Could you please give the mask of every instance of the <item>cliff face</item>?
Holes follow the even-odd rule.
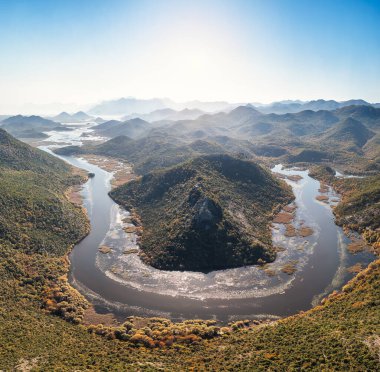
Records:
[[[273,261],[276,257],[271,242],[269,226],[274,209],[292,200],[292,193],[288,187],[273,177],[269,172],[252,162],[240,160],[227,155],[211,155],[196,158],[188,162],[163,171],[153,172],[112,191],[111,196],[118,202],[129,208],[135,208],[141,217],[144,229],[141,243],[142,259],[147,263],[160,269],[175,270],[209,271]]]

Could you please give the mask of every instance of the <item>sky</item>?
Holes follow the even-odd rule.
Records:
[[[116,98],[132,96],[140,98],[167,97],[177,101],[198,99],[211,101],[222,100],[233,102],[269,102],[287,99],[311,100],[320,98],[342,100],[358,98],[380,103],[380,0],[202,0],[49,0],[0,0],[0,112],[55,103],[70,104],[79,106]]]

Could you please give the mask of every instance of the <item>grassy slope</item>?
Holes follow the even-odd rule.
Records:
[[[15,139],[4,131],[0,130],[0,243],[1,263],[6,270],[7,275],[25,290],[25,296],[36,302],[37,306],[41,307],[50,289],[56,287],[67,299],[71,298],[74,304],[80,302],[80,297],[66,286],[63,276],[67,273],[68,264],[65,257],[70,247],[87,233],[89,226],[85,215],[81,209],[68,201],[64,194],[68,187],[83,182],[83,176],[74,175],[72,169],[62,161],[42,151],[33,148]],[[62,306],[62,316],[72,320],[79,317],[74,308],[70,314],[63,314],[64,309]],[[2,301],[8,301],[8,296],[0,296]]]
[[[9,300],[5,305],[2,301],[0,308],[0,368],[9,369],[19,364],[22,358],[31,361],[36,358],[36,365],[41,369],[51,369],[68,370],[89,368],[97,370],[137,370],[141,369],[154,370],[182,370],[194,368],[198,370],[299,370],[303,368],[309,370],[374,371],[379,369],[378,351],[380,311],[379,307],[380,289],[380,271],[378,262],[345,287],[344,292],[333,297],[323,305],[303,314],[288,318],[268,326],[250,330],[245,330],[196,345],[159,350],[160,349],[131,348],[125,343],[90,334],[80,326],[76,326],[55,317],[44,315],[25,298],[14,301],[16,292],[20,291],[19,287],[12,287],[13,280],[1,282],[2,295],[5,289]],[[0,266],[1,274],[4,279],[4,267]]]
[[[62,161],[49,155],[42,151],[31,147],[15,139],[0,128],[0,243],[4,241],[11,244],[14,248],[31,253],[45,253],[57,255],[64,255],[69,245],[78,240],[84,235],[88,226],[81,209],[71,204],[63,195],[66,189],[70,186],[82,182],[83,178],[72,174],[71,168]]]
[[[338,224],[343,225],[350,229],[360,232],[368,242],[372,244],[377,252],[380,253],[380,175],[370,177],[360,178],[339,179],[334,182],[334,186],[343,196],[342,200],[337,206],[334,211]]]
[[[183,269],[199,271],[207,271],[256,263],[261,260],[268,263],[276,257],[271,245],[271,234],[268,226],[275,210],[280,206],[288,203],[293,199],[290,189],[274,178],[270,173],[254,163],[223,155],[210,155],[197,158],[164,171],[150,173],[111,192],[111,196],[120,203],[132,207],[136,207],[144,229],[141,247],[144,253],[143,259],[154,267],[171,270]]]
[[[86,153],[107,156],[124,159],[133,164],[134,172],[138,174],[144,174],[157,169],[173,166],[196,156],[200,155],[224,152],[223,148],[217,144],[204,141],[195,141],[190,144],[183,143],[180,139],[169,136],[160,135],[154,136],[148,136],[137,140],[133,140],[125,136],[119,136],[98,145],[92,146],[69,146],[57,149],[55,152],[62,155],[81,154]]]

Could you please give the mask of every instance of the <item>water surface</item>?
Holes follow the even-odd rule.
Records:
[[[274,224],[272,231],[274,245],[282,247],[284,251],[279,252],[275,261],[265,267],[253,266],[203,273],[158,270],[144,264],[135,252],[137,248],[135,235],[127,233],[122,229],[127,225],[122,220],[130,214],[121,208],[108,196],[112,174],[77,157],[60,157],[70,163],[95,174],[84,186],[82,193],[91,224],[91,233],[76,246],[70,255],[71,266],[69,281],[93,303],[98,311],[110,311],[121,317],[130,315],[165,316],[173,319],[194,318],[216,318],[224,321],[242,318],[278,317],[293,314],[301,310],[306,310],[319,302],[322,297],[340,287],[353,276],[346,269],[359,261],[365,265],[373,259],[371,254],[363,252],[353,256],[346,250],[349,240],[335,223],[330,205],[315,200],[320,185],[303,170],[284,169],[280,164],[273,168],[274,172],[286,175],[298,175],[303,178],[297,182],[286,180],[292,187],[295,197],[296,210],[294,223],[296,227],[309,226],[315,232],[307,238],[284,236],[285,226]],[[53,132],[48,140],[80,145],[82,131],[91,137],[91,127],[78,125],[73,132]],[[289,262],[296,262],[296,272],[290,276],[280,269]],[[112,249],[111,253],[103,254],[98,249],[100,245],[106,245]],[[330,189],[328,195],[335,205],[339,197]],[[50,147],[44,147],[48,152]]]

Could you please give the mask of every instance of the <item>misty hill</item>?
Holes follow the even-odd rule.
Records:
[[[359,121],[363,124],[368,128],[376,131],[380,131],[380,108],[376,108],[371,106],[349,106],[333,111],[334,115],[341,119],[345,119],[350,117]]]
[[[10,117],[12,115],[0,115],[0,122]]]
[[[197,109],[188,109],[186,108],[179,111],[168,108],[164,109],[156,110],[148,114],[134,114],[126,116],[121,120],[127,120],[132,119],[137,117],[149,122],[152,122],[164,120],[176,121],[181,120],[193,120],[204,114],[204,111]]]
[[[42,132],[46,131],[57,130],[63,130],[65,129],[61,124],[51,120],[45,119],[39,116],[26,116],[18,115],[7,118],[0,123],[0,127],[6,130],[13,135],[19,138],[40,138],[47,137]]]
[[[287,162],[292,163],[313,163],[328,162],[332,160],[334,156],[326,151],[310,149],[303,149],[296,154],[287,156]]]
[[[131,98],[122,98],[115,100],[105,101],[95,106],[89,110],[89,114],[94,115],[106,116],[109,115],[121,116],[130,115],[134,113],[147,114],[153,111],[166,108],[170,105],[171,101],[164,99],[151,99],[143,100],[130,97]]]
[[[368,129],[359,121],[350,117],[345,119],[329,130],[323,138],[322,142],[326,141],[331,142],[335,144],[339,144],[349,146],[356,146],[360,148],[364,146],[369,139],[373,137],[375,133]]]
[[[333,100],[326,100],[320,99],[306,102],[298,101],[286,101],[274,102],[268,105],[257,106],[257,109],[263,113],[274,113],[279,114],[294,113],[306,110],[312,110],[314,111],[325,110],[329,111],[334,110],[348,106],[355,105],[363,105],[370,106],[371,104],[363,100],[359,99],[354,99],[340,102]]]
[[[239,105],[230,103],[223,101],[208,102],[195,100],[186,102],[175,102],[167,98],[141,99],[130,97],[121,99],[105,101],[93,107],[88,113],[92,115],[109,116],[118,116],[122,117],[131,115],[135,115],[139,116],[143,114],[148,114],[156,110],[169,109],[178,111],[189,110],[199,110],[205,112],[214,112],[230,110]]]
[[[93,117],[89,115],[82,111],[79,111],[73,114],[69,114],[66,112],[62,112],[58,115],[52,118],[54,120],[61,123],[79,122],[83,122],[93,120]]]
[[[358,146],[362,141],[360,131],[366,137],[379,132],[380,110],[369,106],[348,106],[331,111],[323,110],[318,111],[308,110],[280,115],[276,114],[262,114],[250,104],[235,108],[229,112],[221,112],[214,114],[205,114],[194,120],[182,120],[150,124],[138,118],[125,122],[112,120],[93,127],[97,133],[106,137],[114,138],[122,134],[138,141],[129,143],[124,149],[120,146],[116,147],[117,151],[112,148],[112,142],[106,142],[102,148],[92,148],[93,151],[127,159],[135,164],[135,168],[138,173],[145,173],[151,170],[173,165],[195,156],[213,153],[225,153],[234,154],[251,159],[257,156],[275,158],[279,161],[300,162],[319,162],[335,160],[345,164],[354,162],[359,150]],[[364,126],[355,133],[351,133],[355,128],[341,127],[341,123],[350,118],[359,121]],[[363,148],[364,156],[377,153],[374,144]],[[194,150],[190,144],[201,140],[206,150]],[[348,131],[353,136],[351,142],[346,138]],[[362,162],[364,169],[366,160]],[[83,151],[90,151],[87,147]]]
[[[200,157],[166,170],[150,173],[137,180],[124,185],[111,192],[111,197],[128,208],[136,208],[142,220],[143,232],[141,247],[143,252],[142,259],[147,263],[159,269],[175,270],[209,271],[273,261],[276,254],[272,246],[269,226],[274,210],[292,200],[292,194],[289,188],[272,176],[270,172],[251,162],[237,159],[227,155],[211,155]]]
[[[104,119],[100,117],[96,117],[93,121],[98,124],[101,124],[107,121],[107,120]]]
[[[146,121],[139,118],[128,120],[123,122],[115,120],[108,121],[93,127],[97,134],[107,137],[111,138],[116,137],[122,135],[127,136],[133,138],[137,138],[141,136],[147,132],[151,127],[150,123],[146,122]]]
[[[224,101],[214,101],[204,102],[206,101],[192,100],[194,101],[189,101],[182,104],[177,104],[177,106],[190,109],[197,109],[206,112],[211,112],[209,113],[224,111],[228,111],[238,106],[238,104],[234,104]]]
[[[174,137],[153,135],[134,140],[126,136],[119,136],[109,140],[101,144],[93,146],[69,146],[61,148],[55,150],[56,153],[62,155],[69,155],[86,153],[102,155],[126,159],[133,164],[134,171],[139,174],[144,174],[153,170],[159,169],[176,165],[193,157],[201,155],[226,152],[223,147],[215,143],[201,140],[197,140],[190,143],[186,143]]]
[[[52,120],[54,120],[61,123],[71,122],[72,120],[72,116],[66,112],[61,112],[61,113],[53,117],[52,116]]]
[[[209,136],[227,136],[255,141],[259,139],[267,141],[288,141],[295,137],[306,136],[323,132],[331,127],[340,120],[333,112],[327,111],[317,111],[307,110],[296,113],[280,115],[274,114],[263,114],[253,107],[249,105],[245,106],[240,106],[227,113],[208,114],[200,116],[197,120],[188,120],[178,121],[159,128],[155,131],[161,131],[165,130],[173,135],[184,136],[190,139],[193,138],[205,139]]]

